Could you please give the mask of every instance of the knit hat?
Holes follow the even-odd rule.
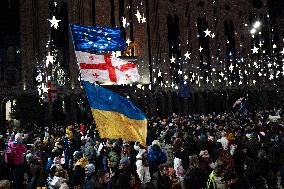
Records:
[[[156,145],[160,146],[160,144],[158,140],[154,140],[152,143],[152,146]]]
[[[73,156],[77,159],[81,159],[83,157],[83,153],[79,151],[75,151],[73,154]]]
[[[205,158],[209,157],[209,154],[207,150],[201,150],[199,156]]]
[[[123,164],[127,166],[130,164],[130,161],[128,157],[122,157],[120,161],[120,164]]]
[[[87,164],[85,168],[85,170],[89,172],[91,174],[95,172],[95,165],[93,164]]]

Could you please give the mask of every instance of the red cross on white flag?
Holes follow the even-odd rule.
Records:
[[[76,55],[80,70],[81,75],[81,79],[92,83],[97,82],[102,83],[102,84],[111,82],[113,84],[127,84],[131,83],[136,82],[141,78],[138,72],[137,65],[131,62],[117,58],[112,57],[107,54],[101,55],[91,54],[86,52],[76,51]]]

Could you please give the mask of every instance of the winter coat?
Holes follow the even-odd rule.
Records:
[[[139,159],[136,161],[136,165],[137,169],[136,171],[138,175],[140,180],[141,180],[142,185],[146,185],[145,184],[150,182],[151,180],[151,178],[149,170],[149,166],[144,166],[141,159]]]
[[[94,144],[90,141],[86,143],[84,147],[84,155],[89,159],[87,160],[91,160],[94,159],[94,155],[95,153],[93,145]]]
[[[83,187],[85,189],[94,189],[95,187],[95,179],[93,175],[89,175],[91,176],[85,177],[85,179]]]
[[[166,177],[161,176],[159,172],[155,172],[157,173],[154,173],[153,177],[153,181],[154,187],[156,189],[171,189],[172,183],[170,177],[166,176]]]
[[[24,163],[24,159],[25,159],[24,153],[26,153],[27,149],[25,144],[21,143],[19,143],[16,141],[14,141],[14,142],[10,144],[10,145],[14,152],[13,155],[13,164],[18,165],[22,164]]]

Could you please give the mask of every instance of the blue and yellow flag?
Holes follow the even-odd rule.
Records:
[[[121,138],[125,140],[132,141],[138,141],[142,144],[146,145],[147,129],[147,120],[144,114],[134,105],[127,99],[111,91],[97,85],[91,83],[87,81],[82,81],[83,84],[88,97],[89,102],[92,112],[94,118],[98,129],[102,138],[110,138],[117,139]]]
[[[72,33],[73,38],[73,42],[75,49],[75,51],[79,51],[93,53],[99,52],[114,51],[121,51],[126,49],[127,45],[125,41],[119,28],[110,27],[106,26],[83,26],[76,24],[70,24],[70,28]]]

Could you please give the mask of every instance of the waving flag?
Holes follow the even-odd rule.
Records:
[[[91,83],[87,81],[83,81],[83,84],[88,97],[89,103],[98,129],[102,138],[110,138],[117,139],[121,138],[125,140],[132,141],[138,141],[142,144],[146,145],[147,127],[147,122],[146,118],[142,112],[134,105],[127,99],[115,93],[97,85]]]
[[[73,38],[73,41],[76,51],[90,52],[93,53],[111,51],[121,51],[126,49],[127,45],[121,34],[121,32],[119,28],[106,27],[96,26],[83,26],[75,24],[71,24],[70,26]]]
[[[109,54],[99,55],[78,51],[76,51],[77,60],[79,65],[82,80],[91,82],[92,83],[97,82],[102,83],[106,83],[111,82],[117,84],[126,84],[136,82],[141,78],[138,72],[137,65],[131,62],[117,58],[112,58]]]

